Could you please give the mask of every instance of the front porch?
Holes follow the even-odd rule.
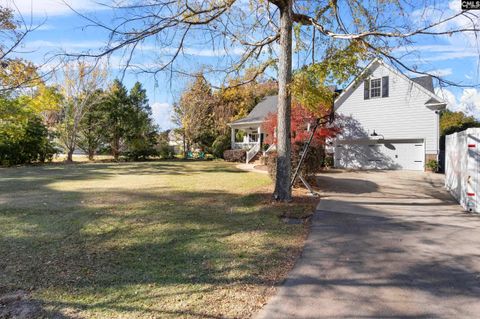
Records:
[[[264,133],[262,130],[260,125],[256,126],[251,126],[231,125],[231,149],[244,149],[248,151],[257,145],[262,145],[264,138]]]
[[[260,123],[253,125],[251,123],[247,124],[231,124],[231,149],[242,149],[246,150],[246,163],[248,164],[262,149],[264,144],[264,140],[265,134],[262,130]]]
[[[246,161],[247,163],[254,158],[260,151],[264,149],[264,141],[266,136],[262,129],[262,125],[265,121],[268,115],[277,112],[277,105],[278,97],[273,95],[264,97],[253,109],[247,116],[229,123],[231,130],[231,149],[246,149]]]

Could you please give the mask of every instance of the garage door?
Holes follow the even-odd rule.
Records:
[[[417,170],[424,171],[424,161],[425,153],[423,140],[366,140],[368,141],[350,142],[338,142],[335,148],[335,166],[341,168],[364,169],[394,169]]]

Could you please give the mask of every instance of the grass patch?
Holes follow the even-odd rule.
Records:
[[[26,292],[35,303],[41,306],[44,317],[76,318],[248,318],[262,306],[271,292],[273,285],[283,279],[301,249],[306,231],[304,225],[286,225],[278,216],[287,214],[300,215],[312,210],[312,200],[298,200],[291,204],[270,204],[271,183],[267,175],[240,171],[231,164],[220,162],[191,162],[163,161],[140,163],[114,163],[67,165],[51,165],[0,169],[0,295],[20,291]]]

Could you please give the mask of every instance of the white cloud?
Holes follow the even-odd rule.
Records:
[[[16,0],[0,0],[1,3],[15,10],[24,16],[54,16],[74,14],[74,12],[67,6],[69,5],[74,9],[81,12],[103,10],[108,8],[103,6],[96,1],[92,0]]]
[[[447,76],[453,74],[452,68],[445,68],[443,69],[438,69],[428,72],[431,74],[436,76],[441,77]]]
[[[457,111],[457,100],[455,96],[451,91],[447,89],[442,89],[438,88],[434,90],[436,91],[435,92],[438,96],[443,98],[443,100],[447,102],[447,108],[452,111]]]
[[[174,125],[171,120],[173,109],[172,111],[172,106],[167,103],[162,103],[156,102],[151,105],[152,113],[155,122],[159,127],[161,131],[165,130],[170,129],[174,127]]]
[[[466,44],[469,48],[476,48],[480,45],[480,41],[477,36],[476,32],[466,32],[450,37],[450,42],[454,45],[462,45]],[[447,24],[447,28],[456,29],[460,29],[464,28],[468,29],[480,27],[480,23],[479,19],[475,16],[464,16],[462,15],[448,23]],[[461,1],[453,0],[449,2],[449,8],[452,13],[459,13],[462,11],[461,6]]]
[[[444,99],[447,103],[447,108],[452,111],[461,111],[467,115],[477,117],[475,118],[480,119],[480,91],[474,88],[470,88],[468,89],[464,89],[459,99],[450,91],[446,89],[438,89],[436,93]]]
[[[244,48],[239,47],[225,48],[217,48],[215,49],[191,47],[183,47],[180,52],[182,54],[194,56],[207,57],[221,57],[227,55],[240,55],[246,52]],[[178,49],[173,47],[163,48],[154,45],[144,44],[137,47],[140,50],[144,51],[148,51],[159,52],[163,54],[168,54],[172,55],[176,53]]]
[[[25,25],[21,24],[17,27],[20,29],[18,30],[23,32],[27,31],[29,32],[36,31],[34,32],[41,31],[49,31],[54,30],[57,28],[53,25],[45,23],[44,19],[41,20],[43,21],[36,21],[39,19],[33,19],[34,21],[29,22]],[[2,4],[2,0],[0,0],[0,7]]]
[[[30,41],[25,43],[21,48],[32,50],[37,50],[47,48],[70,49],[97,49],[105,46],[107,43],[100,41],[77,41],[57,42],[41,40]]]
[[[39,31],[48,31],[53,30],[56,28],[52,25],[48,24],[42,24],[35,28],[37,29],[34,30]]]
[[[480,119],[480,93],[477,89],[471,88],[473,89],[465,89],[460,99],[460,106],[464,109],[467,114],[475,116],[475,117]]]
[[[219,57],[227,55],[240,55],[244,53],[246,49],[238,48],[232,48],[227,50],[225,49],[216,50],[210,49],[187,48],[186,47],[185,49],[184,47],[183,52],[188,55],[200,56],[209,57]]]
[[[436,25],[427,31],[440,32],[446,32],[458,30],[476,28],[480,27],[480,21],[474,16],[466,14],[455,16],[463,11],[461,8],[461,1],[457,0],[452,0],[447,3],[443,2],[439,2],[428,7],[416,10],[412,14],[412,21],[417,25]],[[474,32],[463,32],[459,33],[450,34],[450,36],[442,35],[451,45],[459,45],[459,48],[463,48],[467,47],[472,48],[476,48],[480,43]]]
[[[410,52],[414,51],[420,53],[421,58],[426,62],[442,61],[454,59],[474,58],[478,59],[480,54],[479,48],[480,46],[480,40],[475,32],[460,32],[448,34],[449,31],[467,29],[480,28],[480,20],[474,16],[459,15],[452,19],[446,21],[428,30],[432,32],[448,32],[440,37],[445,43],[441,45],[419,45],[407,46],[396,50],[402,53]],[[461,12],[461,1],[457,0],[452,0],[446,3],[439,2],[434,7],[433,5],[426,8],[416,10],[412,14],[412,23],[416,25],[431,25],[447,19]]]

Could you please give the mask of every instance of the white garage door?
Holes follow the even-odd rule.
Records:
[[[349,142],[339,142],[335,148],[335,166],[341,168],[364,169],[385,169],[424,170],[424,161],[425,153],[423,140],[367,140],[369,141]]]

